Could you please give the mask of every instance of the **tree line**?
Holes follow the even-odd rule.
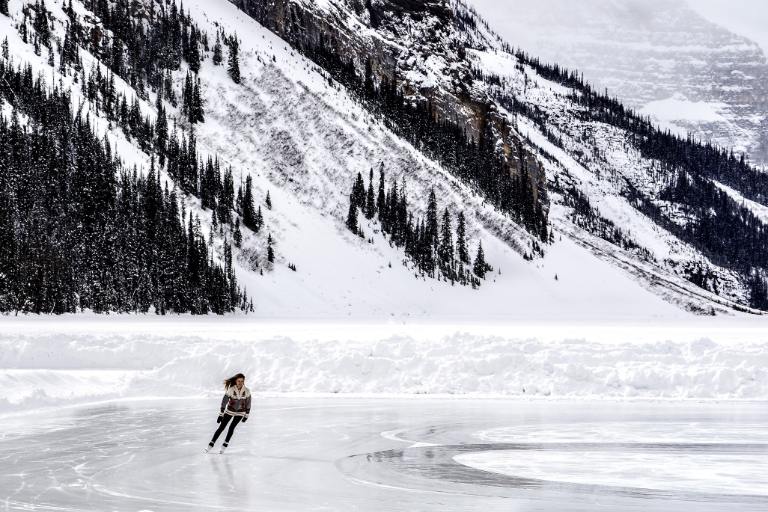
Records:
[[[189,136],[174,123],[170,133],[164,98],[176,105],[170,71],[178,68],[183,57],[195,73],[199,70],[199,45],[207,46],[207,38],[174,3],[150,2],[148,19],[130,16],[133,7],[123,0],[90,2],[89,6],[100,14],[102,24],[84,28],[70,3],[63,8],[68,18],[63,42],[59,46],[59,71],[80,83],[88,103],[117,126],[144,151],[152,155],[152,170],[147,178],[123,169],[106,141],[98,140],[96,152],[103,151],[108,157],[91,161],[70,151],[57,154],[66,162],[48,162],[48,168],[69,164],[61,179],[66,181],[68,173],[82,177],[81,184],[91,192],[115,198],[114,202],[93,203],[92,224],[73,224],[93,227],[87,237],[103,239],[100,243],[82,244],[89,256],[64,267],[82,269],[90,266],[91,271],[62,271],[59,264],[50,263],[57,254],[68,254],[77,249],[56,239],[75,242],[82,232],[70,233],[72,222],[61,222],[49,229],[58,235],[35,242],[48,248],[38,253],[41,281],[23,283],[26,275],[18,256],[24,253],[31,224],[38,227],[46,215],[23,219],[29,204],[18,202],[25,180],[40,186],[33,191],[42,199],[60,193],[49,182],[32,179],[39,168],[22,169],[22,160],[3,162],[9,168],[4,189],[4,203],[8,208],[4,234],[9,242],[2,268],[15,270],[3,273],[3,310],[61,313],[87,308],[97,311],[145,311],[152,307],[158,312],[224,313],[239,308],[252,310],[252,302],[239,289],[233,272],[231,242],[224,240],[224,267],[214,264],[211,236],[206,243],[197,218],[186,218],[179,191],[200,197],[205,207],[213,210],[214,227],[229,224],[233,241],[238,248],[243,240],[239,221],[255,232],[263,227],[261,208],[255,208],[251,179],[239,187],[235,201],[230,169],[222,174],[217,160],[204,163],[197,153],[194,129],[189,130]],[[76,111],[59,108],[71,94],[55,89],[47,91],[40,79],[34,79],[30,66],[13,69],[9,62],[3,64],[0,93],[13,107],[14,119],[3,121],[7,141],[15,141],[17,155],[37,147],[43,135],[53,148],[63,134],[78,133],[78,147],[94,146],[88,137],[96,137],[82,106]],[[37,0],[33,6],[25,6],[18,28],[23,41],[34,44],[37,53],[48,47],[50,66],[54,66],[52,18],[43,0]],[[182,95],[182,112],[191,125],[204,119],[197,75],[189,74]],[[157,91],[158,116],[155,121],[141,113],[140,98],[147,98],[146,86]],[[87,74],[79,54],[80,45],[88,47],[107,69],[96,63]],[[79,201],[75,190],[56,196],[57,213],[69,210],[68,201]],[[163,167],[182,190],[159,190],[159,174]],[[115,87],[116,74],[138,90],[130,100]],[[238,51],[230,51],[229,73],[239,83]],[[218,32],[217,45],[237,46],[237,37]],[[35,129],[29,134],[17,115],[23,111]],[[223,57],[221,47],[214,49],[214,64]],[[8,60],[7,39],[3,44],[3,58]],[[104,178],[92,187],[89,180],[95,176]],[[150,215],[139,208],[152,202]],[[274,262],[274,250],[270,243],[268,259]],[[117,207],[132,207],[130,216]],[[113,265],[124,258],[132,264]],[[67,118],[76,128],[65,129]],[[177,268],[158,274],[158,268]],[[114,175],[112,186],[104,176]],[[172,247],[184,253],[168,254]],[[122,221],[126,229],[117,229]]]
[[[458,213],[455,233],[452,215],[446,207],[440,216],[434,188],[430,192],[425,217],[415,218],[408,204],[405,180],[398,186],[396,179],[387,187],[383,165],[379,172],[378,190],[374,191],[374,170],[370,170],[368,187],[366,188],[361,172],[354,180],[349,198],[349,207],[346,224],[348,229],[362,237],[366,237],[358,220],[360,212],[368,220],[378,220],[382,232],[394,246],[402,249],[418,271],[422,275],[476,288],[493,268],[487,262],[480,241],[473,263],[470,259],[466,229],[466,220],[463,212]]]
[[[10,118],[0,117],[0,205],[0,310],[40,313],[65,313],[89,309],[96,312],[121,311],[206,314],[253,308],[245,290],[239,288],[233,269],[231,248],[226,244],[223,264],[217,263],[200,229],[200,219],[185,210],[177,192],[162,186],[154,162],[146,177],[123,168],[106,139],[99,138],[87,117],[73,110],[71,93],[55,88],[48,90],[41,79],[33,79],[31,66],[13,69],[9,63],[0,61],[0,95],[14,107]]]
[[[404,95],[401,84],[383,74],[375,76],[370,59],[362,63],[359,71],[352,59],[344,57],[338,49],[342,47],[333,36],[320,31],[308,38],[305,27],[308,22],[300,8],[288,8],[283,26],[277,27],[272,23],[270,7],[265,3],[252,0],[237,0],[236,5],[264,25],[271,28],[295,46],[299,52],[323,68],[327,73],[361,101],[368,110],[381,117],[389,128],[472,187],[496,207],[510,216],[541,241],[549,240],[547,212],[547,196],[545,188],[536,184],[526,162],[528,154],[520,143],[512,152],[520,163],[518,168],[498,152],[489,105],[488,111],[482,114],[478,124],[482,127],[477,139],[468,135],[455,119],[438,115],[438,111],[430,101],[417,101]]]

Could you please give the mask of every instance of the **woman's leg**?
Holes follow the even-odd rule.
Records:
[[[228,444],[232,437],[234,431],[236,427],[242,419],[242,417],[240,416],[235,416],[230,426],[223,444],[224,447],[228,446]]]
[[[224,414],[221,420],[218,428],[215,432],[209,446],[213,446],[219,437],[226,427],[232,417],[232,416],[228,414]]]

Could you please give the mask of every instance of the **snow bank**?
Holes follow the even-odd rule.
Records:
[[[157,334],[127,331],[59,332],[7,332],[0,334],[0,410],[8,412],[46,405],[63,405],[86,401],[141,397],[208,397],[220,394],[221,378],[241,370],[248,375],[248,385],[257,393],[449,394],[581,398],[764,399],[768,394],[768,335],[752,331],[740,341],[737,333],[723,331],[711,337],[669,339],[657,330],[650,336],[605,340],[606,332],[576,336],[563,331],[556,335],[531,336],[515,328],[501,326],[477,331],[429,332],[430,327],[408,330],[366,326],[367,337],[354,337],[355,330],[319,328],[317,337],[309,326],[283,336],[251,323],[252,329],[241,329],[238,335],[205,337],[183,332],[174,335],[161,329]]]

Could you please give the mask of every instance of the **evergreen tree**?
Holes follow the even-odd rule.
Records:
[[[427,244],[432,248],[437,248],[438,243],[439,243],[437,203],[434,188],[432,188],[429,195],[427,211],[426,228]]]
[[[275,256],[273,246],[273,240],[270,232],[268,236],[267,258],[267,260],[270,264],[274,264]]]
[[[205,122],[204,112],[200,89],[200,80],[201,79],[197,78],[192,91],[193,96],[192,103],[192,111],[190,117],[192,123],[199,122]]]
[[[352,232],[356,234],[359,232],[357,217],[357,207],[355,198],[354,194],[351,194],[349,201],[350,202],[349,207],[346,223],[347,228]]]
[[[229,46],[228,73],[231,79],[237,84],[241,84],[241,77],[239,59],[239,43],[236,36],[235,36],[230,39]]]
[[[232,220],[232,212],[234,209],[234,183],[232,169],[228,168],[225,174],[219,189],[218,205],[219,219],[223,224],[231,224]],[[254,226],[258,226],[258,222],[256,222]]]
[[[454,281],[454,253],[452,229],[450,214],[446,207],[443,215],[442,222],[442,228],[438,252],[438,258],[443,275]]]
[[[235,225],[233,236],[233,240],[235,244],[236,247],[239,248],[242,246],[242,233],[240,227],[240,220],[241,219],[237,218]]]
[[[50,29],[48,17],[49,12],[46,7],[45,0],[36,0],[35,7],[35,18],[33,26],[38,35],[42,44],[46,46],[50,45]],[[39,56],[39,50],[36,49],[36,52]]]
[[[272,202],[271,198],[270,191],[268,191],[266,196],[265,203],[267,209],[272,210]]]
[[[236,212],[242,215],[243,195],[242,185],[238,186],[238,190],[236,198]]]
[[[385,203],[386,199],[385,190],[385,178],[383,164],[380,168],[378,193],[377,197],[376,208],[379,214],[380,219],[385,209]]]
[[[245,191],[243,195],[242,215],[243,219],[243,225],[252,231],[258,232],[259,226],[256,217],[256,213],[254,205],[252,187],[252,180],[250,175],[247,175],[246,182]]]
[[[160,166],[165,166],[166,151],[168,140],[168,127],[165,109],[164,106],[161,95],[158,93],[157,104],[157,121],[155,125],[155,148],[158,155]]]
[[[5,37],[2,43],[0,55],[2,55],[3,58],[7,60],[9,59],[9,46],[7,37]],[[0,3],[4,2],[3,1],[7,2],[7,0],[0,0]]]
[[[263,218],[262,210],[260,204],[257,209],[255,218],[256,226],[256,231],[258,232],[262,228],[264,223]]]
[[[213,61],[214,65],[218,66],[222,64],[223,60],[222,46],[219,33],[217,33],[216,42],[214,46],[213,55]]]
[[[190,35],[188,44],[189,48],[187,56],[188,63],[190,68],[195,74],[199,73],[200,69],[201,58],[198,43],[199,36],[196,27],[193,25],[190,30]]]
[[[376,206],[374,197],[373,178],[373,169],[371,168],[369,176],[369,185],[367,190],[364,213],[366,218],[370,220],[375,216],[376,212]]]
[[[8,4],[8,0],[0,0],[0,14],[2,14],[6,16],[9,16]]]
[[[768,311],[768,283],[758,270],[753,270],[753,275],[749,283],[750,293],[750,305],[752,308],[764,311]]]
[[[482,242],[480,242],[479,245],[473,268],[473,271],[478,278],[484,279],[487,273],[493,270],[491,266],[486,262],[484,252],[482,248]]]
[[[466,238],[466,230],[465,217],[463,212],[460,212],[458,217],[457,238],[457,249],[459,261],[464,264],[469,264],[470,260],[469,253],[467,249]]]
[[[362,175],[358,172],[355,182],[353,186],[353,192],[354,202],[355,206],[364,209],[366,204],[366,193]]]

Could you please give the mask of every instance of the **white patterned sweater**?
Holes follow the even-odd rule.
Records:
[[[220,414],[228,414],[232,416],[238,416],[247,418],[251,407],[251,393],[245,385],[240,390],[234,385],[227,389],[221,403]]]

